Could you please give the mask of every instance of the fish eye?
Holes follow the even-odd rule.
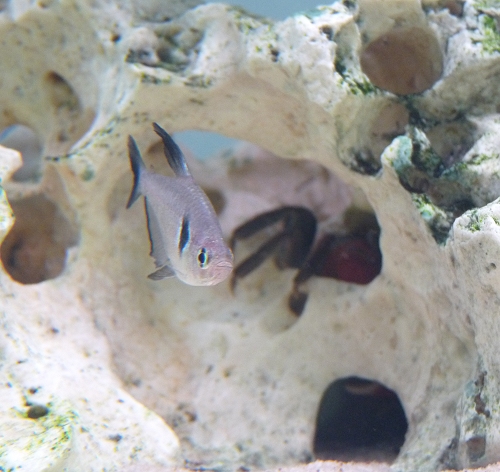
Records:
[[[209,257],[206,248],[201,248],[198,252],[197,259],[199,267],[203,269],[207,268],[209,261]]]

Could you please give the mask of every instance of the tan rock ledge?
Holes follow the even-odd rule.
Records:
[[[26,126],[24,137],[4,134],[0,151],[0,257],[0,470],[46,471],[251,470],[435,471],[477,467],[495,471],[500,457],[500,158],[500,4],[496,1],[343,0],[275,23],[227,5],[177,1],[12,0],[0,3],[0,130],[16,124]],[[334,234],[336,241],[315,255],[324,268],[300,287],[301,307],[291,311],[289,299],[297,269],[280,269],[270,260],[239,282],[233,294],[228,282],[214,287],[191,287],[173,279],[154,282],[145,277],[153,270],[143,207],[124,209],[132,183],[126,148],[127,135],[134,135],[148,165],[162,173],[167,166],[150,124],[155,120],[171,133],[189,129],[217,132],[252,143],[205,162],[190,161],[194,175],[214,201],[227,238],[238,225],[266,211],[293,205],[309,208],[319,221],[319,237]],[[265,236],[236,245],[237,263],[264,241]],[[24,151],[22,164],[16,149],[25,144],[42,151],[37,155]],[[319,459],[349,462],[313,462]]]

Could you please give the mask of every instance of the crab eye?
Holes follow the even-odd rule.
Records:
[[[199,267],[203,269],[207,268],[209,260],[209,257],[206,249],[205,248],[201,248],[198,252],[197,259]]]

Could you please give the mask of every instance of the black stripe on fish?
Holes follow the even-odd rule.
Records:
[[[183,217],[180,230],[179,237],[178,246],[180,254],[182,254],[182,253],[190,239],[190,225],[189,220],[185,217]]]
[[[177,176],[191,176],[186,163],[184,155],[178,145],[174,141],[168,133],[156,123],[153,123],[153,127],[155,132],[160,136],[163,142],[164,148],[164,152],[171,167]]]

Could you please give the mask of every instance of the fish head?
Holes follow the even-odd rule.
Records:
[[[189,275],[189,281],[185,280],[188,284],[202,286],[210,286],[218,284],[228,278],[233,269],[233,254],[223,240],[212,240],[208,239],[192,247],[193,251],[186,251],[186,268],[185,272]]]

